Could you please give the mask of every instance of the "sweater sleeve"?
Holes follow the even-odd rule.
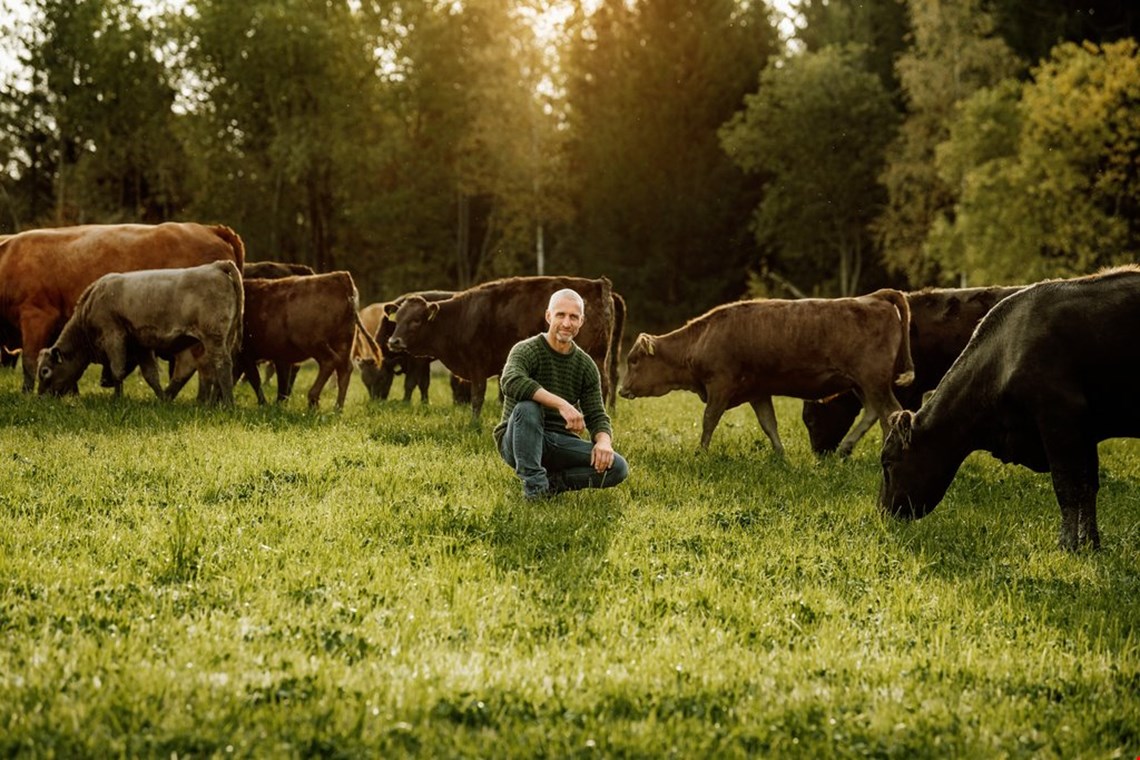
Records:
[[[606,432],[612,437],[613,433],[610,419],[605,409],[600,387],[600,376],[597,367],[592,360],[586,355],[584,365],[588,370],[584,373],[587,379],[580,397],[580,405],[591,440],[600,432]]]
[[[500,377],[500,387],[504,396],[516,402],[532,399],[534,395],[542,386],[534,377],[538,364],[538,358],[529,341],[523,341],[516,344],[509,353]]]

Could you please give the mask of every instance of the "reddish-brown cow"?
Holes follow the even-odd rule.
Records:
[[[601,374],[604,398],[611,394],[609,364],[615,327],[615,307],[611,284],[608,278],[544,277],[516,277],[488,282],[458,293],[452,298],[431,302],[419,296],[409,296],[392,314],[395,324],[388,346],[393,350],[438,358],[450,371],[472,383],[472,420],[478,424],[485,394],[487,379],[500,373],[511,347],[520,340],[545,331],[544,317],[550,296],[559,289],[572,288],[582,296],[586,305],[584,321],[576,343],[593,358]]]
[[[308,394],[309,407],[317,406],[323,388],[334,371],[337,375],[338,391],[336,406],[342,409],[352,370],[352,347],[359,329],[375,360],[379,360],[380,349],[361,323],[358,313],[358,293],[350,273],[341,271],[332,273],[271,279],[249,279],[245,281],[245,317],[242,345],[237,364],[255,390],[260,404],[266,403],[256,366],[259,360],[274,363],[279,378],[287,377],[290,366],[312,358],[319,364],[318,376]],[[277,401],[284,401],[287,397],[279,386]]]
[[[692,390],[706,403],[700,446],[706,449],[724,411],[748,402],[777,453],[784,454],[771,397],[775,395],[817,399],[857,388],[867,403],[863,418],[839,445],[839,454],[848,455],[857,441],[877,419],[884,426],[886,415],[901,408],[892,391],[892,384],[906,385],[914,379],[909,346],[909,307],[901,292],[887,289],[855,298],[743,301],[720,306],[662,336],[639,335],[627,356],[627,369],[620,394],[626,398],[663,395],[672,390]]]
[[[209,226],[191,223],[166,223],[158,225],[89,225],[25,231],[0,241],[0,317],[20,331],[24,377],[23,390],[30,393],[35,383],[35,365],[41,350],[51,344],[73,312],[80,295],[89,285],[104,274],[149,269],[185,268],[222,260],[232,260],[240,271],[244,265],[244,247],[240,237],[230,228],[219,225]]]

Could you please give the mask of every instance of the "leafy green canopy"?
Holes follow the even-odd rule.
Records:
[[[963,104],[948,141],[939,149],[938,169],[944,179],[961,187],[961,196],[953,214],[935,227],[930,238],[930,253],[945,265],[960,269],[977,282],[1020,282],[1048,277],[1083,274],[1106,265],[1134,261],[1140,246],[1137,212],[1140,208],[1140,58],[1136,41],[1130,39],[1104,45],[1062,43],[1033,73],[1031,81],[981,90]]]
[[[831,46],[818,52],[792,56],[772,63],[760,74],[758,91],[745,97],[745,108],[725,124],[720,133],[723,149],[745,171],[767,177],[764,195],[754,214],[754,229],[759,244],[773,252],[772,267],[801,275],[806,282],[826,282],[826,291],[841,296],[860,292],[860,277],[866,265],[876,254],[869,228],[886,197],[877,179],[883,165],[885,147],[893,135],[897,116],[879,77],[865,70],[858,52]]]

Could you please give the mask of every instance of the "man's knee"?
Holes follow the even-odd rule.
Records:
[[[610,467],[605,473],[606,486],[616,485],[627,479],[629,472],[628,462],[619,454],[615,452],[613,462]]]
[[[537,402],[528,400],[518,402],[513,409],[511,413],[511,422],[515,424],[539,425],[543,425],[543,413],[542,408]]]

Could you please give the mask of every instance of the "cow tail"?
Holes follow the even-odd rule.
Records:
[[[245,251],[244,244],[241,238],[234,230],[227,226],[223,225],[212,225],[211,229],[217,237],[229,245],[234,255],[234,261],[240,273],[244,271],[245,255]]]
[[[350,308],[355,319],[356,331],[353,340],[353,350],[360,340],[368,347],[372,360],[378,365],[382,362],[383,358],[381,350],[374,337],[367,329],[360,318],[359,309],[359,296],[354,282],[352,282],[350,294],[348,299]]]
[[[225,337],[231,353],[234,357],[240,351],[244,329],[244,290],[243,279],[236,264],[232,267],[227,267],[227,273],[234,291],[237,308],[237,318],[231,326],[229,334]]]
[[[359,316],[359,312],[354,309],[354,312],[358,336],[367,346],[372,355],[372,359],[379,365],[382,361],[382,352],[380,347],[373,336],[368,331],[362,322]]]
[[[876,293],[881,298],[893,304],[896,308],[900,318],[901,338],[898,350],[896,354],[894,368],[896,375],[894,383],[900,386],[910,385],[914,379],[914,368],[910,344],[910,314],[909,303],[902,292],[892,289],[882,289]]]
[[[609,374],[611,394],[612,398],[609,402],[611,408],[616,405],[617,394],[616,392],[619,382],[620,355],[627,312],[625,299],[619,294],[613,291],[614,321],[614,327],[611,341]]]

